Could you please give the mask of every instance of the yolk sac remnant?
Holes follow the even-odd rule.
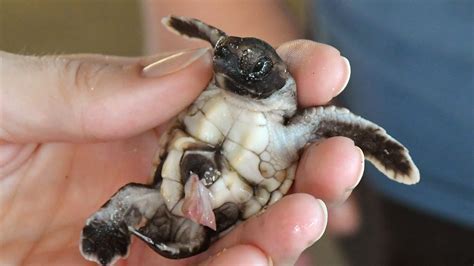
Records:
[[[214,77],[208,86],[192,105],[180,114],[162,137],[154,166],[154,180],[149,184],[126,184],[94,214],[89,217],[82,232],[80,248],[84,257],[103,265],[110,265],[128,254],[132,235],[143,241],[156,252],[165,257],[176,259],[192,256],[203,251],[237,224],[262,211],[287,193],[293,182],[300,152],[310,143],[334,136],[344,136],[352,139],[363,151],[367,159],[390,179],[406,184],[416,184],[419,180],[419,172],[405,147],[389,135],[381,127],[342,108],[327,106],[298,109],[296,94],[296,85],[285,64],[270,45],[259,39],[228,36],[223,31],[195,19],[179,17],[167,17],[162,21],[172,31],[184,36],[208,41],[213,47],[213,59]]]

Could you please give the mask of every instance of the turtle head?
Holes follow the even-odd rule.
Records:
[[[280,89],[284,86],[288,77],[286,66],[273,48],[268,44],[261,40],[254,38],[243,38],[230,36],[221,39],[216,45],[214,49],[213,65],[216,78],[216,82],[219,86],[232,92],[244,96],[248,96],[258,99],[263,99],[268,97]]]
[[[239,95],[251,97],[255,99],[263,99],[267,98],[277,91],[284,87],[289,77],[289,74],[283,61],[269,44],[261,40],[254,38],[244,38],[228,36],[222,31],[199,20],[190,18],[170,16],[163,19],[163,23],[174,32],[189,37],[202,39],[210,42],[214,49],[213,64],[217,86]]]

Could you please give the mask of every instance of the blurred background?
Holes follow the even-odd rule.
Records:
[[[142,28],[138,1],[128,0],[103,0],[99,1],[89,0],[1,0],[0,12],[1,28],[0,49],[15,53],[33,54],[96,53],[135,56],[142,54]]]
[[[0,0],[0,50],[16,53],[34,55],[81,53],[96,53],[127,56],[139,56],[145,54],[144,34],[141,2],[132,0]],[[309,250],[308,255],[317,259],[318,265],[347,265],[335,244],[330,238],[326,236]],[[289,1],[288,6],[294,13],[302,13],[301,1]],[[303,263],[308,266],[308,261]]]

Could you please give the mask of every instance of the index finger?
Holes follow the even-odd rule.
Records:
[[[353,141],[343,137],[335,137],[321,142],[317,145],[313,144],[305,150],[299,163],[293,191],[307,193],[322,199],[331,205],[341,202],[347,197],[360,180],[363,170],[363,153],[355,146]],[[298,101],[301,107],[306,107],[326,104],[343,90],[347,84],[350,76],[350,66],[347,59],[341,56],[339,51],[331,46],[306,40],[297,40],[283,44],[278,48],[278,52],[287,65],[297,84]]]
[[[325,104],[342,91],[346,86],[350,77],[350,65],[348,61],[345,57],[341,56],[339,51],[331,46],[307,40],[295,40],[281,45],[277,50],[278,53],[287,64],[290,72],[296,80],[298,97],[298,101],[301,106],[305,107]]]

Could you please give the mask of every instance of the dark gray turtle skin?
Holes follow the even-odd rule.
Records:
[[[377,125],[351,113],[346,109],[333,106],[326,106],[298,109],[295,83],[285,64],[270,45],[259,39],[228,36],[222,31],[195,19],[179,17],[167,17],[163,21],[166,26],[181,35],[206,40],[212,44],[214,76],[207,88],[190,107],[181,113],[160,140],[161,147],[156,156],[152,184],[126,184],[115,195],[87,220],[81,235],[80,251],[85,258],[103,265],[113,264],[119,258],[127,256],[132,234],[163,256],[176,259],[192,256],[205,250],[215,241],[237,224],[262,211],[285,195],[293,183],[297,163],[302,150],[310,143],[334,136],[350,137],[363,151],[367,159],[390,179],[406,184],[415,184],[420,180],[419,172],[409,155],[408,150]]]

